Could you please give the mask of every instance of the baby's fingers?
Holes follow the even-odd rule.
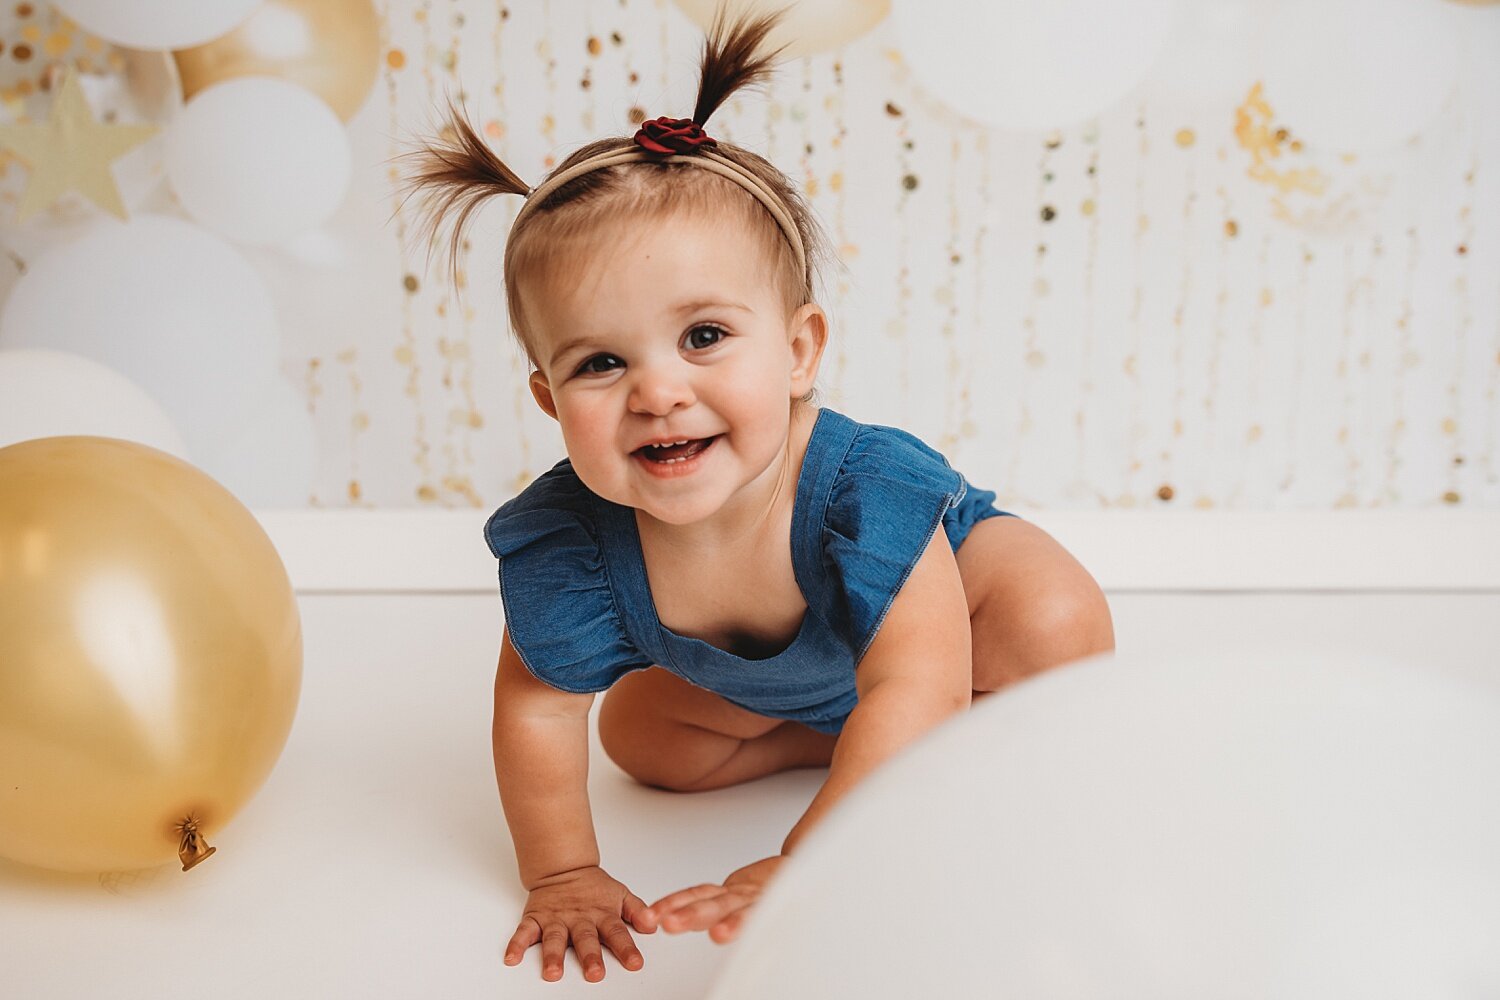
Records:
[[[643,957],[635,945],[633,939],[624,923],[619,920],[606,920],[601,927],[605,944],[627,970],[637,971],[643,967]]]
[[[507,945],[504,956],[504,964],[512,966],[518,964],[522,959],[526,950],[540,941],[541,937],[541,928],[538,922],[533,918],[528,916],[523,919]]]
[[[562,924],[552,923],[543,929],[541,942],[542,946],[543,980],[555,982],[562,978],[564,958],[569,938],[568,931]]]
[[[724,887],[719,885],[704,884],[675,892],[664,897],[651,905],[650,913],[659,923],[670,913],[699,900],[712,897],[724,893]]]
[[[599,982],[604,978],[605,972],[598,932],[592,921],[579,921],[570,928],[574,948],[586,981],[591,982]]]
[[[738,935],[745,918],[749,911],[748,906],[732,913],[727,917],[709,928],[709,938],[715,942],[722,944],[730,942]]]
[[[657,914],[639,897],[633,894],[627,894],[622,904],[621,916],[640,932],[648,934],[654,933],[657,928]]]
[[[670,933],[689,931],[706,930],[747,905],[747,901],[738,895],[721,889],[718,895],[687,904],[662,917],[662,928]]]

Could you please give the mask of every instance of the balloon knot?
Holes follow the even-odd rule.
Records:
[[[179,855],[183,865],[182,870],[186,872],[216,852],[216,848],[207,845],[198,829],[198,818],[190,813],[175,828],[181,835]]]

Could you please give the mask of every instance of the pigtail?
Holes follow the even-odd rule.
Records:
[[[477,133],[462,110],[450,100],[448,106],[448,120],[436,137],[420,141],[419,148],[398,158],[408,165],[402,184],[403,205],[414,195],[418,196],[418,231],[420,239],[427,244],[429,265],[436,235],[448,219],[452,218],[452,228],[447,250],[454,288],[458,289],[460,251],[471,218],[489,197],[501,194],[527,195],[531,189],[494,152]]]
[[[725,7],[720,7],[704,42],[699,89],[692,120],[701,127],[725,100],[739,89],[760,84],[769,80],[773,64],[785,46],[760,56],[756,54],[770,32],[784,17],[786,8],[753,18],[749,12],[743,14],[732,24],[727,21]]]

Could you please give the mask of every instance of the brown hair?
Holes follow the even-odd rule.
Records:
[[[776,221],[761,203],[733,182],[674,157],[621,164],[590,171],[558,187],[525,214],[509,233],[504,276],[511,327],[535,363],[518,288],[520,277],[561,254],[563,244],[615,218],[660,216],[675,210],[735,211],[757,233],[767,251],[788,312],[813,299],[818,266],[831,258],[826,236],[798,190],[780,170],[759,155],[721,140],[713,150],[758,177],[782,201],[801,238],[808,259],[804,270]],[[447,248],[454,284],[458,288],[459,252],[472,216],[492,195],[505,194],[528,196],[532,189],[487,146],[459,108],[449,101],[449,121],[439,134],[406,157],[412,165],[403,184],[408,196],[421,195],[419,232],[431,251],[444,221],[453,218]],[[734,91],[766,82],[779,51],[756,54],[784,11],[753,17],[746,13],[730,25],[721,8],[704,40],[699,87],[692,120],[701,127]],[[555,167],[549,178],[600,152],[639,149],[630,135],[597,140],[575,151]]]

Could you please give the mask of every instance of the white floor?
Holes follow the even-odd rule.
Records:
[[[704,996],[727,952],[701,936],[640,938],[647,967],[630,974],[611,961],[604,984],[584,984],[571,957],[563,984],[541,983],[536,949],[520,968],[505,968],[500,957],[523,899],[493,781],[488,747],[489,693],[499,626],[498,601],[490,595],[303,597],[306,662],[300,715],[270,782],[215,842],[219,853],[189,874],[170,867],[116,875],[57,875],[0,861],[0,996],[21,1000],[243,998],[566,997],[580,994],[671,999]],[[1130,594],[1112,595],[1120,646],[1156,654],[1282,637],[1290,641],[1377,651],[1500,686],[1500,594]],[[597,753],[591,788],[606,867],[648,900],[698,881],[717,881],[735,867],[773,851],[818,786],[820,772],[801,772],[714,793],[682,797],[635,786]]]

